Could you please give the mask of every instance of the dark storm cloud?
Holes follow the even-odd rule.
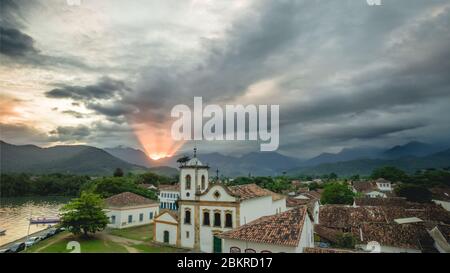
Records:
[[[117,80],[107,77],[102,77],[98,83],[92,85],[82,86],[76,86],[64,85],[58,88],[53,89],[45,93],[46,96],[50,98],[62,98],[66,99],[69,98],[74,100],[79,101],[87,102],[93,99],[112,99],[116,96],[130,90],[123,81]]]
[[[79,141],[84,140],[91,134],[91,130],[89,127],[82,125],[78,125],[80,126],[60,126],[56,128],[56,129],[49,132],[51,141],[62,141],[60,142],[69,141]]]
[[[112,103],[86,103],[86,107],[91,110],[93,110],[100,114],[110,117],[116,117],[132,113],[135,109],[133,106],[121,104],[120,102],[115,101]]]
[[[34,40],[29,36],[16,29],[10,28],[5,28],[0,25],[1,40],[0,53],[10,56],[24,56],[28,54],[37,54],[38,52],[34,47]]]
[[[152,67],[145,69],[142,73],[141,79],[137,84],[135,92],[124,98],[124,102],[135,106],[140,110],[132,116],[137,120],[143,122],[148,120],[157,121],[166,121],[170,115],[170,110],[175,104],[192,102],[193,96],[203,96],[205,101],[224,101],[242,93],[248,86],[274,72],[278,67],[266,62],[269,57],[287,47],[293,41],[303,25],[307,23],[308,18],[303,18],[297,13],[301,2],[295,1],[263,1],[253,6],[248,14],[235,22],[227,32],[227,38],[224,44],[204,39],[203,46],[208,52],[206,60],[186,71],[179,68],[179,62],[176,66],[162,67]]]
[[[0,139],[5,141],[9,143],[20,144],[38,143],[43,144],[48,143],[49,139],[46,134],[30,125],[24,124],[10,124],[0,123]]]
[[[161,41],[158,48],[141,46],[133,55],[151,59],[146,67],[135,68],[140,71],[137,82],[133,73],[127,82],[104,78],[92,85],[80,86],[76,84],[59,86],[47,92],[47,97],[71,99],[108,119],[113,125],[97,124],[98,135],[112,135],[114,131],[121,132],[125,116],[133,123],[165,123],[170,117],[170,109],[177,104],[192,104],[193,96],[202,96],[205,103],[238,103],[249,87],[263,81],[276,79],[276,92],[264,94],[258,103],[281,105],[281,150],[296,153],[295,148],[310,148],[318,151],[339,145],[350,145],[355,141],[370,142],[389,138],[401,143],[403,139],[416,137],[418,131],[425,132],[420,137],[427,137],[448,135],[440,124],[450,123],[450,108],[435,106],[440,102],[450,99],[450,47],[450,8],[444,0],[426,1],[420,0],[400,1],[385,1],[381,7],[369,7],[365,0],[319,1],[308,0],[300,1],[257,1],[227,24],[228,28],[219,39],[198,36],[201,54],[191,56],[189,50],[180,52]],[[5,26],[20,31],[22,41],[16,37],[22,47],[25,56],[39,56],[32,40],[17,23]],[[134,33],[122,31],[120,36],[125,45],[130,38],[135,39]],[[159,24],[162,31],[171,38],[178,37]],[[159,56],[160,51],[166,51],[164,57]]]
[[[99,67],[92,67],[88,65],[79,58],[75,58],[67,56],[55,56],[47,54],[42,54],[40,50],[35,45],[35,39],[24,31],[27,24],[27,20],[22,11],[25,9],[36,10],[43,8],[39,2],[35,1],[15,0],[0,0],[0,32],[1,36],[0,57],[5,56],[1,61],[5,64],[14,64],[45,67],[60,68],[75,68],[89,71],[99,69]]]

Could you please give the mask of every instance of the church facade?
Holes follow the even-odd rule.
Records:
[[[194,157],[181,167],[179,180],[180,186],[180,198],[178,202],[179,209],[177,215],[170,216],[163,212],[155,219],[155,241],[163,243],[168,243],[179,247],[188,248],[203,252],[222,252],[222,240],[218,235],[224,232],[232,230],[263,216],[278,214],[286,211],[286,200],[284,196],[277,194],[253,184],[234,186],[227,186],[221,183],[213,183],[209,181],[208,172],[209,167],[199,161],[194,152]]]

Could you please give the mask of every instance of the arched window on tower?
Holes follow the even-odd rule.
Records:
[[[191,211],[188,209],[185,210],[185,214],[184,223],[187,224],[191,224]]]
[[[186,175],[185,180],[186,180],[185,187],[186,190],[190,190],[191,188],[191,177],[188,173],[188,175]]]
[[[201,189],[204,190],[205,190],[206,185],[206,181],[204,180],[206,180],[205,175],[202,175],[201,180]]]

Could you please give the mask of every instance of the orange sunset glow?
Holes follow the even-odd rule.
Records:
[[[174,141],[171,135],[170,128],[170,123],[166,123],[163,127],[158,128],[150,125],[133,126],[134,132],[145,153],[153,160],[157,160],[168,157],[172,157],[183,145],[185,141]]]

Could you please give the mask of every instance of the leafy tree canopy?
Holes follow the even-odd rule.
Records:
[[[324,186],[324,193],[323,191],[321,200],[322,204],[342,204],[351,205],[353,202],[354,194],[348,185],[335,182],[331,183],[329,183]]]
[[[75,235],[83,234],[88,237],[88,233],[93,233],[105,229],[109,221],[103,209],[103,201],[99,195],[83,192],[80,197],[73,200],[61,208],[62,217],[61,218],[61,225],[66,228]]]
[[[391,166],[387,166],[379,168],[378,168],[372,171],[371,178],[374,179],[383,178],[393,182],[404,181],[408,178],[407,174],[403,171],[395,167]]]

